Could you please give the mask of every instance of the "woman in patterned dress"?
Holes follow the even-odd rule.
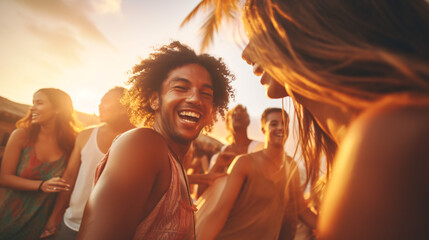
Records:
[[[26,116],[17,123],[17,129],[13,131],[6,146],[1,166],[0,181],[0,239],[38,239],[53,206],[57,192],[69,190],[69,185],[60,177],[67,163],[68,158],[73,147],[78,128],[72,103],[70,96],[61,90],[52,88],[44,88],[35,92],[33,99],[33,105]]]

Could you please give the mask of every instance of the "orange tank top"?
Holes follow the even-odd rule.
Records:
[[[180,179],[181,175],[179,171],[181,171],[181,167],[169,150],[168,155],[171,168],[171,179],[169,187],[160,200],[148,216],[140,222],[136,229],[134,239],[174,240],[183,240],[194,239],[194,212],[196,208],[190,206],[190,203],[182,198],[182,192],[186,192],[187,195],[189,195],[186,188],[184,189]],[[104,159],[99,164],[96,171],[95,182],[98,180],[104,168],[108,158],[109,153],[107,153]]]

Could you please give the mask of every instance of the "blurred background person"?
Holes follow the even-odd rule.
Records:
[[[87,128],[78,134],[68,165],[62,176],[71,186],[71,191],[60,193],[58,197],[53,211],[45,227],[42,238],[50,236],[56,233],[58,223],[61,223],[55,239],[76,239],[82,218],[85,205],[94,185],[94,181],[95,171],[98,164],[110,147],[114,139],[120,134],[135,127],[130,122],[129,117],[125,107],[121,103],[122,96],[126,93],[126,89],[122,87],[114,87],[107,92],[102,98],[99,107],[100,120],[103,124],[99,126]]]
[[[73,148],[75,139],[79,128],[76,120],[71,98],[68,94],[61,90],[53,88],[41,88],[33,94],[33,105],[26,116],[16,123],[17,128],[11,135],[7,144],[1,166],[0,181],[0,239],[38,239],[51,212],[58,192],[66,192],[70,190],[70,185],[61,177]]]
[[[197,200],[201,193],[202,192],[200,186],[206,187],[212,185],[215,181],[218,178],[226,175],[226,173],[209,172],[209,158],[219,151],[223,144],[217,140],[211,137],[206,135],[200,134],[192,143],[190,148],[184,158],[184,167],[187,173],[190,185],[191,195],[194,201]]]
[[[227,140],[230,144],[222,146],[219,152],[213,155],[210,160],[209,173],[226,173],[228,168],[232,161],[237,155],[249,153],[261,150],[264,146],[264,143],[256,140],[249,139],[247,131],[250,123],[250,118],[245,107],[239,103],[238,105],[228,111],[225,117],[226,128],[229,133]],[[198,197],[202,197],[196,203],[199,209],[204,204],[212,205],[216,204],[218,198],[223,190],[227,178],[217,175],[217,178],[213,179],[212,185],[202,183],[198,185]]]
[[[225,120],[226,127],[228,131],[227,142],[228,140],[229,144],[222,147],[220,153],[216,154],[211,158],[210,163],[210,172],[226,172],[233,158],[238,155],[258,151],[262,149],[264,145],[262,142],[255,140],[249,139],[247,131],[250,123],[250,118],[247,112],[247,109],[243,105],[239,104],[228,111]]]

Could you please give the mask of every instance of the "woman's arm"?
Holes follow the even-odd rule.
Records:
[[[60,192],[57,197],[53,210],[48,220],[42,233],[41,238],[44,238],[55,234],[57,227],[61,220],[63,216],[66,209],[69,205],[70,198],[73,191],[76,180],[81,164],[81,151],[83,147],[86,144],[93,129],[84,130],[78,134],[75,143],[74,148],[71,154],[66,168],[62,176],[65,181],[70,184],[70,191]]]
[[[158,187],[159,189],[162,182],[169,182],[169,178],[171,173],[168,160],[168,150],[164,141],[161,136],[152,130],[148,129],[136,129],[122,135],[112,145],[107,163],[97,183],[94,188],[86,205],[84,214],[78,237],[78,239],[132,239],[135,234],[138,225],[148,213],[148,205],[154,201],[151,195]],[[161,179],[161,172],[167,170],[170,174],[164,174],[168,179]],[[166,188],[161,190],[165,192],[168,188],[168,183]]]
[[[222,229],[227,219],[232,207],[235,202],[245,180],[249,172],[250,162],[249,164],[250,159],[246,155],[238,157],[234,160],[230,167],[228,171],[229,173],[223,193],[218,202],[212,211],[207,214],[207,216],[199,220],[200,223],[197,222],[196,234],[198,239],[210,240],[215,238],[219,233]]]

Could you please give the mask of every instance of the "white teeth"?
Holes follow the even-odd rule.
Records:
[[[181,116],[191,117],[199,119],[200,118],[200,114],[195,112],[189,111],[182,111],[178,114]]]
[[[273,134],[278,137],[283,137],[285,135],[282,133],[276,133],[278,134]]]
[[[190,123],[194,123],[196,122],[188,119],[182,119],[185,121]]]
[[[256,63],[254,64],[253,65],[253,71],[256,76],[261,76],[264,72],[263,68],[258,64]]]

